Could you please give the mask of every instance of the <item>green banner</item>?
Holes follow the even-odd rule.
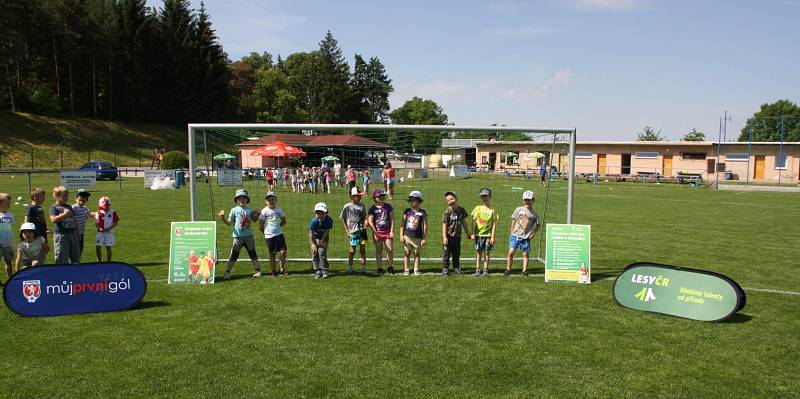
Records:
[[[563,281],[585,283],[591,283],[591,226],[587,225],[561,224],[547,224],[546,229],[545,281]]]
[[[171,222],[170,254],[168,284],[213,284],[215,280],[216,250],[216,222],[210,221],[202,222]]]
[[[628,266],[615,282],[613,291],[614,297],[618,304],[631,309],[664,314],[703,321],[721,321],[730,317],[745,306],[746,298],[744,292],[738,284],[729,278],[719,274],[701,270],[675,267],[650,263],[635,263]]]

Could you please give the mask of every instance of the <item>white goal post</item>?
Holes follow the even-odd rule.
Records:
[[[575,173],[575,157],[576,129],[537,127],[475,126],[431,125],[402,125],[380,124],[247,124],[225,123],[193,123],[187,125],[188,139],[189,170],[188,180],[190,191],[191,221],[195,221],[198,217],[197,205],[196,166],[196,151],[195,144],[196,134],[203,131],[226,130],[236,129],[240,130],[273,132],[288,131],[297,132],[307,130],[329,132],[396,132],[400,131],[413,132],[506,132],[540,134],[569,134],[569,152],[568,163],[569,167],[567,195],[566,223],[572,223]]]

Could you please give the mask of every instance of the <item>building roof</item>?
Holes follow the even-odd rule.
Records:
[[[640,146],[663,146],[667,145],[672,146],[716,146],[719,142],[707,141],[698,142],[688,141],[577,141],[576,145],[617,145]],[[496,145],[523,145],[527,146],[534,145],[551,144],[546,142],[520,141],[490,141],[486,142],[477,142],[475,146]],[[752,142],[752,146],[761,145],[781,145],[781,142]],[[748,142],[722,142],[721,145],[748,145]],[[783,142],[783,146],[790,145],[800,145],[800,142]],[[556,144],[569,144],[566,142],[556,142]]]
[[[247,140],[236,145],[239,146],[260,146],[268,144],[278,140],[288,144],[300,147],[353,147],[376,148],[388,148],[388,145],[366,138],[354,135],[321,135],[309,136],[301,134],[269,134],[261,137],[255,140]]]

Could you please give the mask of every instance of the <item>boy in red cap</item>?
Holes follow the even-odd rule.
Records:
[[[117,226],[119,221],[118,213],[111,207],[111,200],[107,197],[101,197],[98,201],[99,210],[92,215],[95,217],[95,224],[97,228],[96,243],[96,258],[97,262],[101,262],[102,254],[102,248],[105,247],[107,255],[107,262],[111,262],[112,258],[112,251],[111,247],[115,244],[115,237],[114,230]]]

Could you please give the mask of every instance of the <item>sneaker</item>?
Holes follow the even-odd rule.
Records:
[[[408,269],[406,269],[403,274],[407,276],[411,274],[410,273]]]
[[[346,273],[351,275],[355,273],[353,268],[354,267],[350,266],[347,271],[348,272]]]
[[[503,274],[503,276],[509,276],[513,273],[509,270],[505,270]]]
[[[277,272],[273,271],[271,272],[271,276],[275,277],[277,276]]]
[[[204,280],[199,284],[204,285],[208,283],[206,282],[208,281]]]
[[[521,276],[528,277],[529,273],[528,271],[523,271],[522,274],[523,275]]]
[[[390,267],[387,268],[387,274],[392,275],[394,274],[394,268],[390,266]]]
[[[489,273],[488,269],[484,269],[482,275],[484,276],[488,276],[489,274]]]
[[[262,276],[261,272],[259,271],[255,272],[252,276],[254,278],[258,278]]]
[[[447,268],[443,268],[442,271],[442,275],[446,277],[449,275],[449,269]]]
[[[479,276],[481,275],[481,271],[480,269],[476,269],[475,273],[474,274],[475,276]]]
[[[328,272],[323,272],[322,277],[324,279],[328,278],[329,276]]]
[[[419,269],[415,269],[414,271],[414,275],[418,276],[422,274]]]
[[[231,273],[230,271],[226,271],[224,274],[223,279],[225,280],[229,280],[231,277]]]
[[[322,274],[320,273],[316,273],[315,275],[315,279],[320,279],[322,276]]]
[[[366,267],[362,266],[360,270],[360,272],[362,275],[366,275],[367,273]]]
[[[462,272],[460,268],[456,268],[454,271],[455,274],[457,275],[461,275],[462,273]]]
[[[288,271],[285,270],[281,272],[283,276],[289,276],[289,275]]]
[[[382,268],[378,268],[376,272],[378,274],[384,274],[384,270]]]

